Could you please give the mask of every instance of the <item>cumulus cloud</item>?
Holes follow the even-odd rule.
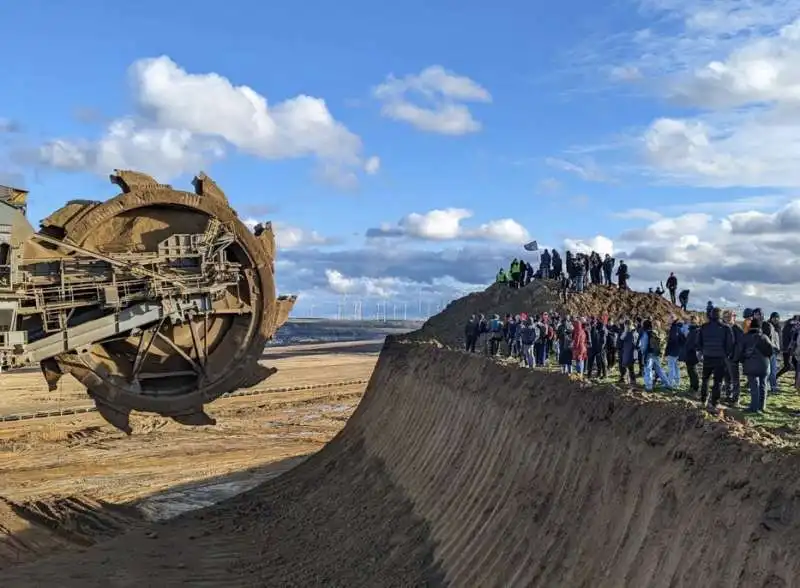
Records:
[[[335,244],[338,240],[324,236],[313,230],[308,230],[278,221],[273,221],[272,225],[276,241],[276,246],[280,249],[287,249]],[[253,230],[258,223],[263,222],[253,218],[248,218],[243,220],[244,224]]]
[[[794,286],[800,281],[800,264],[797,260],[800,253],[800,200],[795,200],[772,212],[753,210],[716,216],[702,213],[687,214],[675,217],[663,217],[639,228],[626,230],[614,239],[617,257],[628,260],[635,287],[642,289],[656,285],[674,271],[683,287],[689,288],[699,298],[725,301],[728,306],[762,306],[785,312],[796,312],[800,306],[800,294]]]
[[[436,249],[401,247],[343,247],[329,248],[301,247],[281,251],[276,271],[279,287],[282,292],[298,292],[319,301],[331,296],[350,295],[366,299],[389,297],[398,302],[417,303],[419,299],[445,301],[485,287],[492,281],[499,267],[507,267],[511,257],[520,256],[520,249],[501,245],[489,248],[484,246],[446,247]]]
[[[380,227],[367,229],[367,238],[384,238],[405,237],[413,239],[436,241],[461,240],[482,240],[503,242],[511,244],[522,244],[530,239],[528,231],[516,221],[510,218],[493,220],[472,228],[462,226],[462,221],[472,217],[473,211],[460,208],[434,209],[426,213],[412,213],[404,217],[395,225],[385,224]]]
[[[375,173],[380,166],[377,157],[363,160],[361,139],[333,117],[323,99],[304,94],[273,104],[249,86],[235,84],[217,73],[189,73],[166,56],[138,60],[130,68],[129,74],[138,114],[111,122],[103,137],[96,141],[56,139],[43,145],[37,154],[41,162],[65,170],[88,170],[106,174],[114,167],[145,169],[158,176],[168,178],[189,171],[196,171],[204,162],[222,157],[228,147],[268,160],[313,157],[328,171],[326,176],[351,178],[357,169]]]
[[[614,252],[614,242],[609,238],[602,235],[598,235],[591,238],[585,239],[577,239],[569,238],[564,240],[564,249],[569,250],[575,253],[583,253],[588,254],[594,251],[602,255],[608,254],[613,256]]]
[[[579,62],[589,71],[603,73],[602,87],[607,87],[609,79],[617,82],[612,88],[625,92],[632,77],[637,79],[636,89],[661,99],[665,111],[639,129],[619,129],[624,135],[636,137],[631,143],[622,143],[615,151],[635,156],[646,165],[646,171],[659,182],[706,187],[800,187],[800,116],[800,22],[796,4],[787,0],[709,0],[699,3],[688,0],[628,0],[648,21],[648,27],[617,31],[575,51]],[[622,166],[629,171],[641,173],[640,166]],[[670,112],[676,104],[682,110]]]
[[[731,201],[729,210],[671,215],[663,210],[659,218],[629,215],[627,229],[615,234],[573,235],[564,241],[563,248],[578,252],[608,253],[628,263],[632,276],[632,286],[642,292],[665,281],[670,272],[675,272],[681,288],[691,289],[690,304],[703,307],[708,299],[727,307],[759,306],[786,314],[800,310],[800,238],[800,199],[776,207],[741,210],[742,202]],[[523,252],[519,246],[498,242],[491,247],[467,241],[458,246],[456,241],[440,237],[459,233],[451,220],[448,230],[426,224],[422,218],[411,224],[420,234],[438,236],[439,247],[410,247],[404,242],[388,247],[382,242],[364,246],[337,247],[299,246],[281,251],[277,275],[282,292],[302,292],[319,303],[327,297],[334,300],[345,294],[360,299],[383,299],[416,307],[417,299],[446,301],[490,284],[499,267],[506,267],[512,257],[528,256],[533,263],[537,255]]]
[[[491,102],[492,98],[489,92],[474,80],[451,72],[438,65],[425,68],[418,74],[412,74],[399,78],[389,75],[385,81],[373,89],[373,96],[382,103],[381,113],[388,118],[408,123],[422,131],[448,135],[462,135],[479,131],[482,124],[475,119],[466,103],[474,102],[483,103]]]

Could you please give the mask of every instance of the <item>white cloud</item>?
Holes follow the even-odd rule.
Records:
[[[423,239],[438,240],[447,240],[457,238],[461,232],[460,222],[473,215],[469,210],[457,208],[450,208],[442,210],[433,210],[425,214],[411,213],[405,217],[398,223],[406,235]]]
[[[373,156],[368,158],[364,165],[365,172],[369,175],[373,175],[377,173],[380,168],[381,162],[380,158],[376,156]]]
[[[634,208],[624,211],[611,213],[613,217],[623,219],[629,219],[648,220],[652,221],[659,220],[662,216],[661,214],[651,209]]]
[[[800,203],[799,199],[775,209],[765,207],[741,211],[741,203],[733,205],[737,212],[697,213],[670,215],[664,212],[658,220],[631,219],[632,226],[621,234],[573,235],[562,244],[573,251],[608,253],[627,262],[632,274],[632,286],[642,292],[665,281],[670,272],[675,272],[681,288],[691,289],[690,304],[703,307],[708,299],[726,306],[759,306],[784,313],[800,311],[800,261]],[[338,300],[342,293],[362,299],[387,299],[417,309],[418,298],[428,301],[446,300],[489,284],[500,266],[506,267],[511,258],[520,254],[518,246],[499,243],[489,247],[482,243],[455,245],[456,241],[439,240],[440,247],[411,247],[403,240],[388,246],[313,248],[297,247],[283,251],[278,278],[283,292],[309,291],[319,299]]]
[[[204,161],[224,155],[223,147],[227,145],[254,156],[270,160],[313,156],[326,168],[335,169],[345,176],[360,168],[377,171],[377,159],[362,161],[362,140],[333,117],[323,99],[302,95],[271,105],[266,98],[247,86],[237,86],[217,73],[198,74],[189,73],[166,56],[137,60],[129,70],[135,101],[141,115],[114,121],[100,140],[91,142],[56,140],[42,146],[39,156],[44,163],[64,169],[86,169],[106,174],[113,167],[145,169],[154,175],[168,178],[187,171],[196,171]]]
[[[627,129],[622,132],[637,135],[639,154],[649,167],[651,176],[669,183],[708,187],[800,187],[800,107],[800,22],[797,4],[792,0],[709,0],[699,3],[688,0],[630,0],[648,20],[649,27],[613,33],[578,52],[579,61],[586,71],[611,72],[610,78],[617,81],[616,90],[627,91],[621,83],[640,77],[637,89],[650,92],[667,103],[690,107],[693,114],[664,112],[639,131]]]
[[[573,239],[569,238],[564,240],[564,249],[577,253],[590,253],[594,251],[602,255],[608,254],[613,256],[614,252],[614,242],[609,238],[602,235],[598,235],[584,240],[582,239]]]
[[[325,274],[328,288],[336,294],[347,295],[353,295],[357,297],[369,297],[386,298],[398,294],[404,285],[403,281],[395,278],[347,277],[338,270],[326,269]]]
[[[281,222],[273,221],[272,225],[276,240],[276,244],[279,249],[286,249],[302,247],[326,245],[334,243],[333,239],[324,236],[313,230],[308,230]],[[262,221],[254,218],[243,219],[243,223],[252,230]]]
[[[388,76],[386,81],[373,89],[373,94],[382,104],[382,114],[388,118],[409,123],[420,130],[448,135],[462,135],[479,131],[481,126],[464,103],[473,102],[489,103],[492,99],[490,93],[476,82],[469,78],[446,70],[442,66],[435,65],[426,68],[419,73],[399,78],[392,75]]]
[[[208,162],[222,156],[224,152],[220,144],[196,136],[187,130],[141,126],[133,118],[115,120],[108,128],[105,135],[98,141],[81,141],[75,142],[59,139],[51,141],[41,146],[38,151],[38,158],[42,163],[66,171],[90,171],[105,175],[114,169],[135,169],[150,172],[161,178],[171,178],[187,171],[198,171]]]
[[[794,200],[776,211],[753,210],[717,216],[697,213],[673,217],[663,217],[645,226],[625,231],[615,239],[618,257],[623,255],[630,266],[635,288],[642,289],[656,285],[674,271],[680,282],[679,288],[689,288],[697,304],[708,299],[731,306],[762,306],[784,312],[796,312],[800,306],[800,293],[795,288],[800,279],[800,263],[796,262],[800,249],[800,200]]]
[[[577,175],[584,180],[592,182],[609,182],[610,180],[599,168],[593,160],[587,159],[581,163],[578,163],[558,158],[549,157],[544,160],[546,164],[554,168]]]
[[[461,222],[473,216],[473,211],[460,208],[434,209],[426,213],[412,213],[405,216],[395,226],[387,224],[367,230],[367,236],[371,238],[392,237],[406,237],[414,239],[437,241],[460,240],[484,240],[516,244],[524,243],[530,239],[528,231],[516,221],[510,218],[493,220],[473,228],[463,227]]]

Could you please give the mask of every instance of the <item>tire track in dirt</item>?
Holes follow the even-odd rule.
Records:
[[[369,379],[357,379],[317,384],[288,387],[245,389],[223,395],[220,399],[262,395],[273,393],[280,393],[342,387],[369,383]],[[42,411],[4,415],[0,415],[0,422],[11,422],[76,415],[97,412],[97,408],[93,406],[83,406],[47,411]]]

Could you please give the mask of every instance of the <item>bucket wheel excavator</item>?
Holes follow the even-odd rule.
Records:
[[[0,368],[4,371],[39,365],[52,391],[63,374],[70,374],[84,385],[102,417],[121,430],[130,433],[130,411],[156,413],[190,425],[215,424],[204,411],[204,405],[238,388],[253,385],[276,371],[258,363],[267,342],[287,319],[297,297],[276,295],[274,280],[275,239],[270,222],[250,230],[238,217],[215,182],[203,173],[193,179],[194,192],[176,190],[142,173],[116,170],[110,179],[122,193],[104,202],[73,200],[44,220],[36,232],[26,218],[26,192],[0,186]]]

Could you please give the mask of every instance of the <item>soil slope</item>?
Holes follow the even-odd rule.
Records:
[[[432,346],[389,339],[363,401],[344,430],[320,452],[285,475],[222,504],[98,545],[84,554],[60,556],[0,572],[0,586],[290,586],[515,586],[658,587],[705,586],[775,587],[793,585],[800,576],[800,458],[759,447],[727,424],[707,422],[693,407],[644,401],[611,387],[584,387],[559,375],[501,366],[484,358]]]

